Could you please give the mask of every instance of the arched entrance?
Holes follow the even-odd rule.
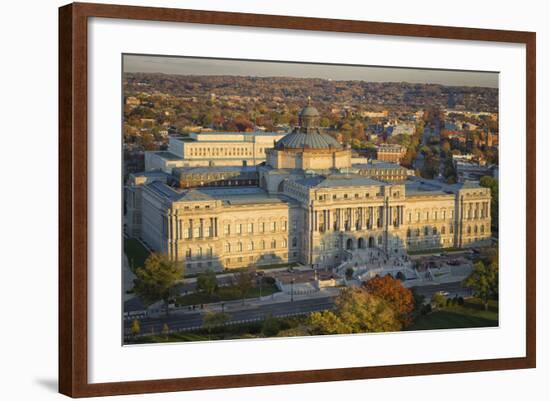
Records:
[[[353,250],[353,241],[350,237],[346,242],[346,250]]]
[[[368,242],[368,247],[370,248],[374,248],[375,246],[375,241],[374,237],[370,236],[372,237],[369,237]]]
[[[364,249],[366,248],[365,239],[363,238],[359,238],[358,243],[358,245],[357,245],[359,249]]]

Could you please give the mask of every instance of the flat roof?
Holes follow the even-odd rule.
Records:
[[[313,187],[318,188],[352,187],[359,186],[377,186],[386,185],[383,182],[356,174],[331,174],[327,176],[319,175],[303,178],[296,181],[300,185],[311,188]]]
[[[171,170],[175,173],[206,173],[229,172],[238,172],[247,173],[256,172],[257,170],[256,166],[199,166],[197,167],[178,167]]]

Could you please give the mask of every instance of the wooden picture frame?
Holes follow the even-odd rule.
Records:
[[[494,30],[297,17],[158,8],[79,3],[74,3],[59,8],[59,392],[74,397],[81,397],[253,386],[437,374],[512,369],[534,368],[536,364],[536,224],[535,53],[536,33]],[[526,232],[527,243],[526,256],[526,295],[526,357],[498,359],[331,369],[157,380],[99,383],[88,383],[88,345],[87,216],[88,207],[87,172],[87,92],[87,21],[92,17],[119,19],[160,21],[337,32],[480,41],[520,43],[526,46],[527,161],[526,192],[527,211]]]

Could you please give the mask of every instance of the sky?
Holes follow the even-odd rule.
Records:
[[[498,88],[498,73],[494,72],[400,68],[380,66],[353,66],[347,65],[302,63],[202,58],[155,56],[133,55],[124,55],[123,62],[124,72],[134,72],[159,73],[185,75],[221,75],[244,76],[271,77],[319,78],[337,80],[358,80],[370,82],[392,82],[429,83],[453,86],[473,86]]]

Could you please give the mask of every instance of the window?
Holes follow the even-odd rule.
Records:
[[[272,240],[271,243],[271,248],[274,249],[276,248],[276,240]]]
[[[192,252],[190,248],[187,248],[185,254],[186,258],[189,259],[192,257]]]
[[[424,234],[425,236],[429,235],[429,231],[428,227],[425,227],[424,230]]]
[[[444,235],[445,235],[446,232],[445,227],[446,226],[442,226],[441,229],[441,234]]]
[[[249,233],[253,233],[254,230],[253,227],[254,229],[253,225],[254,227],[253,223],[248,223],[247,228],[247,232]]]
[[[432,233],[433,235],[437,235],[437,228],[435,227],[432,228]]]
[[[271,222],[271,231],[274,232],[276,231],[276,222]]]
[[[231,247],[230,243],[226,243],[224,247],[225,252],[230,253],[231,251]]]
[[[359,198],[359,194],[356,193],[355,195],[355,199],[358,199]]]
[[[241,242],[240,241],[237,245],[237,252],[242,252],[243,250],[243,246]]]
[[[287,222],[286,220],[282,222],[282,231],[286,231],[287,229]]]
[[[284,239],[282,241],[282,247],[285,248],[287,247],[287,241],[288,240]]]
[[[224,227],[224,234],[226,235],[230,235],[231,230],[230,229],[230,224],[225,224]]]
[[[252,241],[251,240],[248,244],[248,248],[246,248],[250,251],[253,251],[254,249],[254,242]]]
[[[265,232],[265,222],[261,222],[263,223],[260,223],[260,232],[263,232],[261,233]]]
[[[297,239],[298,238],[294,237],[292,239],[292,247],[296,247],[297,245]]]
[[[236,227],[236,233],[238,234],[242,234],[242,224],[237,224]]]
[[[266,247],[265,241],[263,239],[260,244],[260,248],[263,249],[267,248]]]

